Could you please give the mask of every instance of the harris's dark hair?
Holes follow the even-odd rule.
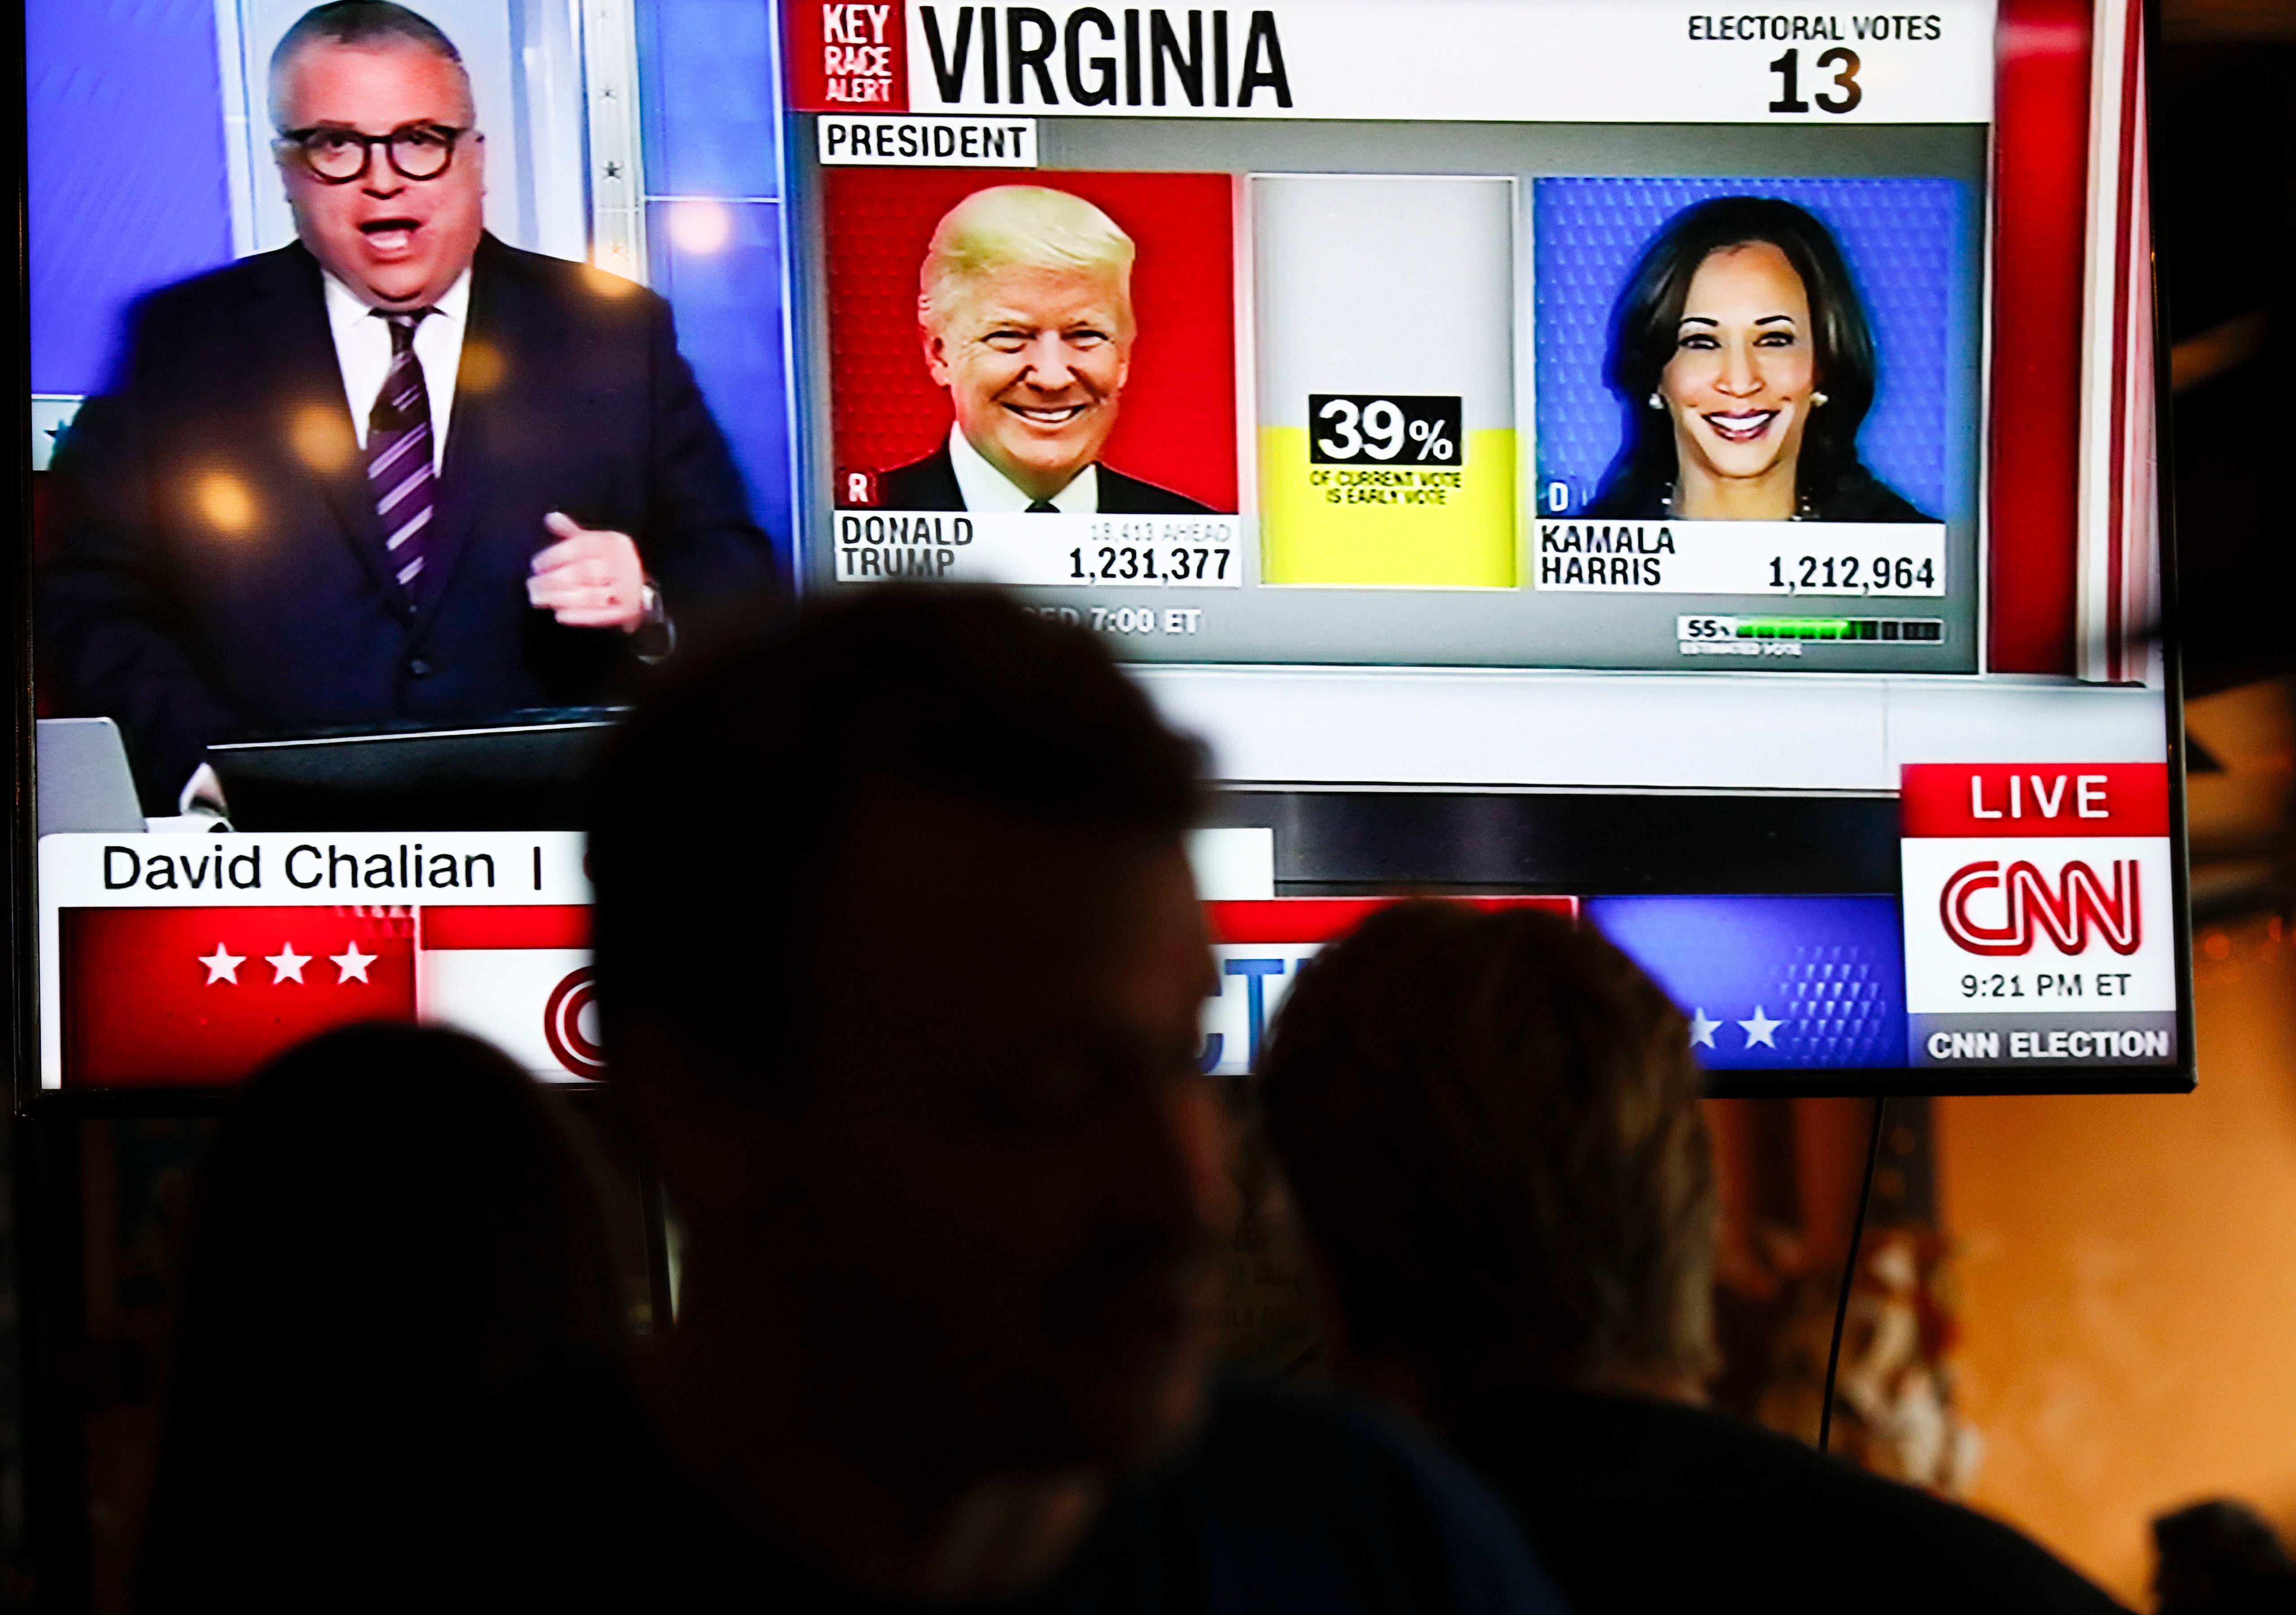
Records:
[[[1812,411],[1801,442],[1797,480],[1803,496],[1819,496],[1860,474],[1857,439],[1876,393],[1877,358],[1868,321],[1842,252],[1824,225],[1800,206],[1776,198],[1731,196],[1703,201],[1676,216],[1645,250],[1615,307],[1605,379],[1624,405],[1625,440],[1589,509],[1593,514],[1632,516],[1655,512],[1665,488],[1677,479],[1677,449],[1670,414],[1646,406],[1677,346],[1678,332],[1692,281],[1709,256],[1732,248],[1764,243],[1777,247],[1799,276],[1809,302],[1816,381],[1828,397],[1824,408]]]
[[[1353,1357],[1410,1369],[1427,1409],[1440,1423],[1483,1393],[1522,1385],[1598,1386],[1610,1372],[1657,1370],[1701,1377],[1711,1368],[1711,1291],[1718,1193],[1697,1070],[1683,1015],[1640,968],[1598,933],[1553,913],[1414,900],[1381,911],[1305,966],[1260,1059],[1259,1119],[1285,1174]]]
[[[821,967],[816,944],[860,808],[878,791],[906,791],[991,810],[1021,823],[1157,843],[1178,840],[1198,816],[1202,764],[1199,744],[1171,731],[1090,630],[1029,612],[1004,593],[985,586],[885,583],[807,606],[791,622],[685,667],[623,726],[594,781],[589,848],[601,1015],[611,1061],[623,1055],[627,1027],[644,1020],[767,1095],[786,1089],[807,1058],[808,986]]]

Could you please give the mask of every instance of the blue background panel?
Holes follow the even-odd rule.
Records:
[[[700,204],[722,208],[732,224],[723,245],[700,252],[679,246],[669,220],[673,209],[696,203],[648,202],[647,235],[652,284],[673,307],[680,349],[694,370],[703,395],[727,438],[750,492],[753,516],[772,536],[786,577],[792,563],[787,366],[782,318],[782,258],[780,210],[777,203],[738,201]]]
[[[231,218],[213,0],[34,0],[24,11],[27,103],[27,235],[30,328],[30,391],[78,396],[100,389],[109,373],[125,307],[137,295],[231,260]]]
[[[84,396],[105,384],[127,307],[139,294],[231,261],[231,219],[214,0],[36,0],[27,8],[28,236],[33,393]],[[681,341],[746,479],[757,515],[788,556],[791,526],[779,206],[779,82],[771,0],[640,0],[636,9],[652,283],[674,303]],[[676,242],[664,198],[708,198],[732,217],[723,244],[700,253]]]
[[[1671,218],[1693,203],[1721,195],[1778,197],[1806,208],[1831,230],[1842,250],[1871,323],[1880,361],[1876,401],[1861,430],[1862,458],[1874,472],[1934,519],[1962,517],[1948,445],[1974,437],[1973,402],[1953,381],[1955,290],[1965,278],[1967,191],[1959,181],[1926,178],[1768,178],[1563,177],[1534,181],[1537,415],[1541,510],[1553,480],[1567,482],[1574,512],[1590,501],[1622,442],[1623,421],[1642,400],[1620,400],[1603,379],[1616,306],[1639,256]]]
[[[1653,976],[1684,1011],[1715,1022],[1712,1044],[1693,1050],[1702,1066],[1716,1070],[1895,1067],[1906,1063],[1906,996],[1899,904],[1890,896],[1835,897],[1625,897],[1588,898],[1584,907],[1588,920]],[[1778,1023],[1769,1031],[1772,1047],[1753,1043],[1746,1021]]]
[[[636,12],[647,189],[652,195],[769,199],[781,195],[779,136],[781,113],[774,37],[774,9],[767,0],[655,0]]]

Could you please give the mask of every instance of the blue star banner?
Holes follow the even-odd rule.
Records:
[[[1702,1065],[1710,1070],[1831,1069],[1899,1066],[1906,1062],[1905,971],[1898,903],[1890,897],[1596,897],[1585,900],[1585,917],[1654,977],[1691,1019],[1693,1050]]]

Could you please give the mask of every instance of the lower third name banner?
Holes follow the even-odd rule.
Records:
[[[538,1078],[562,1082],[594,1078],[603,1070],[591,988],[589,889],[581,870],[581,837],[569,832],[468,832],[414,837],[390,833],[52,835],[40,842],[42,1081],[45,1087],[226,1086],[301,1039],[362,1021],[414,1021],[455,1027],[492,1041]]]
[[[596,1077],[603,1070],[592,996],[586,907],[308,906],[289,907],[74,908],[60,913],[61,1083],[72,1087],[218,1086],[234,1083],[299,1041],[340,1027],[372,1021],[421,1021],[454,1027],[492,1041],[538,1078],[560,1081]]]

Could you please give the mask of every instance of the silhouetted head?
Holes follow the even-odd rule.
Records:
[[[475,1414],[529,1372],[615,1354],[627,1324],[588,1161],[529,1078],[491,1045],[447,1031],[377,1022],[324,1034],[276,1057],[234,1095],[200,1166],[193,1193],[173,1369],[143,1572],[147,1608],[169,1608],[185,1586],[204,1577],[244,1579],[250,1558],[297,1547],[264,1537],[265,1521],[331,1488],[371,1482],[414,1448],[432,1465],[450,1465]]]
[[[2251,1507],[2234,1499],[2211,1499],[2155,1517],[2151,1525],[2157,1554],[2155,1584],[2160,1615],[2259,1615],[2296,1606],[2296,1569],[2271,1526]]]
[[[962,1482],[986,1472],[1136,1461],[1171,1441],[1195,1415],[1207,1342],[1206,1252],[1223,1188],[1216,1098],[1195,1074],[1200,1004],[1215,983],[1183,844],[1200,797],[1198,749],[1169,731],[1094,636],[981,588],[884,585],[808,608],[790,627],[685,674],[631,718],[601,775],[591,844],[601,1013],[609,1055],[691,1235],[681,1329],[770,1336],[836,1439],[866,1463]]]
[[[1480,1392],[1512,1385],[1595,1386],[1640,1377],[1701,1379],[1710,1367],[1710,1293],[1717,1191],[1685,1021],[1640,969],[1598,934],[1554,914],[1416,900],[1380,911],[1305,967],[1263,1053],[1259,1096],[1267,1135],[1290,1181],[1337,1327],[1341,1364],[1406,1372],[1429,1412],[1439,1420]]]

